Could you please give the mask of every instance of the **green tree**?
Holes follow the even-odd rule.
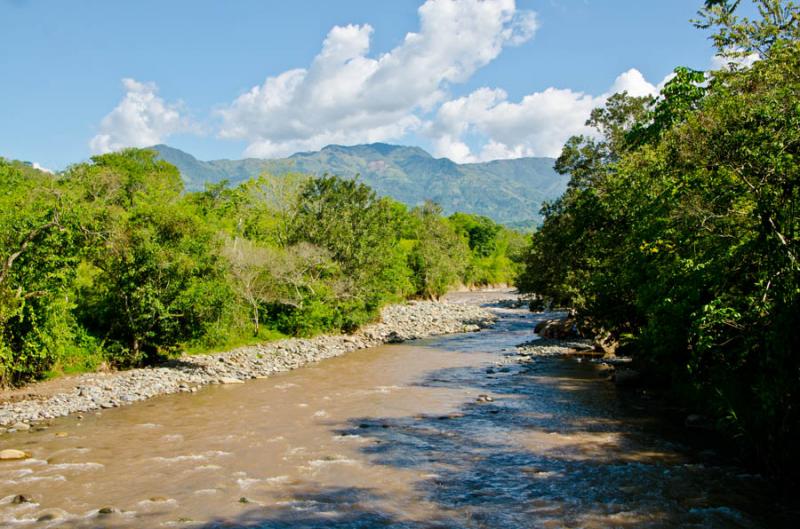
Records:
[[[74,321],[70,315],[73,301],[69,289],[74,273],[77,251],[74,234],[71,228],[74,221],[67,198],[59,185],[57,177],[0,158],[0,385],[16,384],[29,378],[40,376],[54,365],[66,352],[75,333]]]
[[[347,286],[341,296],[343,304],[342,309],[354,319],[347,326],[351,327],[373,316],[377,310],[387,299],[395,298],[402,293],[404,280],[403,273],[396,268],[399,254],[396,210],[387,199],[378,198],[373,190],[355,180],[342,179],[334,176],[326,176],[307,182],[298,198],[297,212],[294,218],[290,242],[296,243],[304,241],[325,249],[340,267]]]
[[[199,337],[209,323],[220,317],[230,292],[222,279],[224,269],[217,258],[219,241],[181,196],[182,185],[178,171],[167,163],[155,160],[153,151],[127,150],[122,152],[93,157],[91,163],[73,167],[67,175],[82,191],[87,210],[86,229],[97,241],[87,259],[95,271],[79,293],[79,315],[86,326],[103,337],[114,362],[120,365],[135,365],[154,360],[168,353],[185,341]]]
[[[544,210],[545,220],[528,249],[520,286],[574,307],[584,324],[598,333],[612,332],[651,380],[669,385],[675,397],[715,418],[717,427],[773,473],[799,475],[800,461],[793,447],[800,441],[800,347],[795,330],[800,322],[800,266],[798,260],[800,177],[800,44],[797,38],[798,9],[792,2],[760,1],[761,19],[753,21],[735,15],[736,2],[709,2],[704,13],[718,31],[715,37],[720,53],[759,53],[761,59],[750,66],[713,72],[706,85],[698,72],[680,68],[657,100],[631,120],[618,120],[621,142],[606,132],[599,140],[572,139],[566,146],[558,165],[573,178],[565,195]]]
[[[435,203],[428,202],[412,211],[417,220],[418,231],[415,243],[409,257],[409,265],[412,271],[417,295],[431,299],[438,299],[461,280],[468,263],[468,245],[441,216],[441,208]]]

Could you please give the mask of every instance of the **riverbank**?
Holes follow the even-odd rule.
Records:
[[[438,335],[476,331],[493,323],[495,316],[485,309],[469,304],[421,301],[385,307],[381,314],[381,322],[366,326],[352,335],[325,335],[309,339],[290,339],[239,348],[221,353],[206,355],[186,355],[161,366],[108,373],[92,373],[57,381],[30,385],[21,390],[0,392],[0,433],[31,429],[32,424],[71,414],[122,406],[160,395],[183,392],[196,392],[200,387],[212,384],[228,384],[241,383],[248,379],[262,378],[356,350],[391,343]]]

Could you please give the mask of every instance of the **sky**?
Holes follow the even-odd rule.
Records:
[[[29,161],[54,171],[111,150],[165,143],[204,159],[284,156],[329,145],[381,142],[420,146],[437,156],[465,162],[525,156],[557,156],[567,137],[586,132],[584,121],[613,92],[625,90],[634,95],[655,94],[676,65],[708,70],[715,54],[707,33],[690,24],[703,0],[410,0],[267,1],[155,0],[115,1],[0,0],[0,156]]]

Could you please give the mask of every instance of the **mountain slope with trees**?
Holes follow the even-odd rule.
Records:
[[[372,188],[381,196],[391,197],[412,207],[421,205],[427,200],[439,203],[446,215],[460,211],[489,217],[496,221],[510,226],[529,227],[539,223],[538,209],[544,201],[554,199],[564,191],[568,179],[553,169],[554,158],[524,158],[481,163],[459,164],[445,158],[435,158],[420,148],[377,143],[366,145],[347,146],[331,145],[319,151],[294,154],[288,158],[269,160],[256,159],[200,161],[187,153],[164,145],[153,146],[160,158],[178,167],[188,190],[201,191],[206,182],[215,183],[225,180],[235,184],[265,172],[278,176],[293,172],[315,175],[335,174],[348,179],[359,175],[359,180]]]

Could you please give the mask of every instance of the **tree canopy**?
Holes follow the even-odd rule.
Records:
[[[598,130],[598,136],[573,138],[566,144],[556,167],[571,176],[570,188],[560,199],[542,209],[545,219],[526,250],[525,269],[518,280],[522,288],[575,310],[585,331],[614,339],[652,379],[671,389],[676,397],[714,418],[718,428],[775,473],[797,472],[799,462],[794,448],[800,440],[800,344],[796,330],[800,324],[800,163],[800,9],[791,2],[764,0],[757,3],[762,17],[754,21],[737,15],[737,2],[709,2],[701,12],[704,27],[714,28],[719,53],[734,58],[757,52],[759,59],[748,66],[737,62],[721,70],[703,73],[680,67],[655,101],[616,94],[588,122]]]

